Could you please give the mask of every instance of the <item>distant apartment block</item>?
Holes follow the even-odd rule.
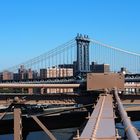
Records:
[[[8,71],[4,71],[2,75],[2,79],[5,80],[13,80],[13,73]]]
[[[0,81],[4,80],[3,79],[3,73],[1,71],[0,76]]]
[[[110,65],[108,64],[98,64],[94,62],[93,61],[90,67],[91,71],[95,73],[101,73],[110,72]]]

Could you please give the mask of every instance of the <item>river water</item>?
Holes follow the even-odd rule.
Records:
[[[68,128],[66,129],[59,129],[50,131],[54,134],[53,135],[58,139],[56,140],[69,140],[74,133],[77,129],[78,128]],[[39,132],[32,132],[28,134],[30,135],[28,135],[26,140],[50,140],[45,132],[41,131],[37,131]],[[2,135],[0,136],[0,140],[14,140],[12,133],[11,135]]]
[[[74,134],[77,129],[78,128],[69,128],[65,129],[59,129],[50,131],[54,134],[53,135],[58,139],[56,140],[70,140],[72,135]],[[49,140],[49,139],[46,134],[46,133],[43,132],[43,131],[39,131],[37,132],[33,132],[29,133],[26,140]],[[12,133],[11,135],[0,135],[0,140],[14,140]],[[119,124],[116,124],[116,128],[119,130],[119,134],[122,136],[124,136],[124,132],[123,127],[121,123],[117,123]],[[140,129],[140,121],[136,121],[138,122],[133,122],[133,124],[139,131]]]

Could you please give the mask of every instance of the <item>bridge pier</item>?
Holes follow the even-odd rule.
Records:
[[[78,34],[76,38],[77,46],[77,72],[78,74],[84,72],[88,72],[90,71],[89,56],[89,45],[90,41],[88,37],[89,36],[84,35],[84,36]]]

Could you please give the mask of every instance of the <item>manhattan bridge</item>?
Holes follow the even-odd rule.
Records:
[[[138,140],[140,136],[140,130],[131,122],[140,120],[140,54],[128,51],[111,46],[91,38],[86,35],[77,34],[75,38],[45,53],[27,61],[12,67],[6,69],[0,72],[0,105],[2,106],[0,109],[0,129],[0,136],[6,134],[14,133],[14,140],[25,140],[28,136],[29,132],[43,130],[46,134],[47,139],[55,140],[59,138],[53,134],[52,130],[65,128],[76,127],[77,131],[74,132],[69,139],[78,140],[117,140],[121,139]],[[121,122],[122,124],[122,128],[124,133],[122,136],[118,131],[119,127],[116,125]],[[12,119],[6,119],[7,114],[12,114]]]
[[[128,51],[108,45],[90,38],[86,35],[82,36],[81,34],[78,34],[77,37],[51,50],[50,51],[36,57],[20,64],[9,68],[5,70],[4,71],[6,76],[5,77],[7,78],[3,78],[3,81],[13,80],[14,81],[21,81],[34,80],[56,78],[64,78],[69,77],[74,78],[84,74],[82,73],[91,72],[120,72],[124,70],[125,71],[127,80],[131,80],[134,76],[138,81],[140,70],[140,66],[139,68],[140,60],[140,54]],[[20,73],[16,74],[19,70],[20,67],[23,75],[21,77]],[[106,69],[100,68],[105,66],[106,65],[107,65]]]
[[[113,72],[118,72],[122,67],[127,68],[128,72],[131,73],[140,73],[140,66],[139,68],[140,60],[140,54],[128,51],[118,48],[108,45],[90,38],[86,35],[82,36],[81,34],[78,34],[77,37],[53,49],[48,52],[38,56],[25,62],[7,69],[8,70],[14,72],[16,72],[21,65],[23,65],[26,69],[30,69],[37,70],[37,71],[42,68],[49,68],[54,67],[59,68],[59,65],[73,64],[75,62],[77,67],[76,71],[83,72],[89,72],[90,70],[90,66],[91,62],[94,62],[100,64],[109,64],[110,66],[110,70]]]

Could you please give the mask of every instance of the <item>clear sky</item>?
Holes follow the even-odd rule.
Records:
[[[75,37],[77,33],[88,34],[90,38],[92,38],[111,45],[127,50],[135,52],[140,53],[140,0],[0,0],[0,70],[17,64],[25,61],[29,59],[37,56],[70,40]]]

